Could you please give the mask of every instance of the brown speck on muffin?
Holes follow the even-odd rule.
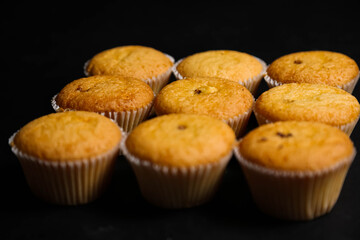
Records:
[[[194,94],[200,94],[202,91],[199,89],[195,89]]]
[[[178,128],[179,130],[183,130],[187,128],[187,126],[183,125],[179,125]]]
[[[76,91],[83,92],[87,92],[91,89],[90,88],[85,90],[81,88],[83,87],[79,86],[78,86],[76,90]]]
[[[285,134],[280,132],[277,132],[276,135],[282,138],[286,138],[294,136],[290,133]]]
[[[267,138],[265,137],[263,137],[259,139],[258,142],[263,142],[267,141]]]
[[[295,102],[295,100],[291,99],[284,99],[284,102],[287,103],[291,103]]]

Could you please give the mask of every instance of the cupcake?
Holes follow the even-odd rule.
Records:
[[[349,57],[341,53],[326,51],[305,51],[288,54],[277,59],[269,65],[264,78],[270,88],[276,86],[289,83],[311,83],[324,84],[340,88],[352,94],[352,92],[359,78],[359,69],[357,63]]]
[[[80,78],[68,84],[56,95],[52,98],[52,105],[55,111],[59,112],[66,111],[86,111],[95,112],[115,120],[127,133],[149,116],[153,104],[154,94],[152,90],[147,84],[140,80],[134,78],[111,75],[97,75],[92,77]]]
[[[227,164],[232,155],[232,148],[235,142],[235,136],[233,131],[228,125],[221,121],[207,116],[188,114],[170,114],[153,118],[142,123],[132,131],[122,145],[122,150],[134,170],[141,192],[144,198],[154,205],[165,208],[182,208],[193,207],[207,202],[215,193],[219,184]]]
[[[279,218],[291,220],[309,220],[323,215],[331,211],[339,196],[348,170],[355,156],[356,151],[352,142],[346,134],[337,128],[322,123],[312,122],[284,121],[263,125],[253,130],[240,140],[235,149],[235,154],[241,166],[253,198],[260,210],[269,215]]]
[[[266,66],[265,62],[258,58],[246,53],[230,50],[212,50],[194,54],[177,61],[173,68],[173,73],[177,79],[201,77],[212,77],[228,79],[239,83],[246,87],[254,95],[266,70]]]
[[[25,177],[30,188],[35,195],[39,198],[50,203],[65,205],[75,205],[88,203],[98,198],[108,186],[120,148],[120,143],[123,138],[123,134],[118,126],[108,118],[95,113],[79,111],[74,111],[70,112],[56,113],[43,116],[28,123],[17,132],[8,140],[13,152],[20,161]]]
[[[156,94],[168,82],[171,74],[171,69],[175,60],[170,56],[150,47],[140,46],[134,45],[136,46],[129,45],[131,46],[123,46],[117,47],[100,52],[94,56],[84,65],[85,76],[102,75],[119,75],[141,79],[149,85]]]
[[[157,115],[161,115],[173,113],[181,113],[206,115],[226,122],[234,131],[237,136],[241,135],[244,131],[246,127],[253,108],[254,98],[250,92],[243,86],[238,83],[229,80],[212,78],[205,78],[195,77],[175,81],[169,84],[162,89],[155,99],[154,104],[154,108]]]
[[[296,120],[301,121],[313,121],[325,123],[339,128],[350,135],[354,128],[359,118],[360,110],[360,106],[358,100],[351,94],[341,89],[327,85],[321,84],[297,83],[289,83],[272,88],[262,93],[256,101],[254,111],[256,117],[259,124],[263,124],[278,121]]]

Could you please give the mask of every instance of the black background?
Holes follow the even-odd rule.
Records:
[[[160,209],[149,204],[141,197],[133,172],[124,158],[119,157],[114,176],[107,192],[95,202],[81,206],[57,206],[44,203],[33,196],[26,184],[20,165],[7,144],[9,136],[32,119],[54,112],[49,101],[65,84],[83,76],[83,64],[96,53],[115,46],[135,44],[153,47],[178,59],[197,52],[216,49],[229,49],[250,53],[269,63],[284,54],[305,50],[328,50],[341,52],[351,57],[359,64],[360,58],[359,23],[358,10],[354,3],[342,1],[320,3],[316,2],[291,1],[280,4],[269,2],[228,3],[224,1],[200,3],[183,1],[155,3],[151,2],[125,1],[73,2],[69,4],[53,2],[38,4],[32,1],[24,3],[20,2],[1,6],[1,76],[0,98],[2,111],[0,179],[1,201],[1,212],[0,239],[219,239],[360,239],[360,156],[356,157],[350,169],[337,203],[330,213],[311,221],[295,222],[278,220],[267,216],[258,211],[252,200],[240,167],[234,158],[230,161],[221,186],[215,197],[209,203],[191,209],[173,210]],[[357,125],[351,137],[359,150],[359,130]],[[253,115],[248,130],[257,126]],[[258,94],[266,90],[267,86],[262,81]],[[360,94],[358,85],[353,93],[357,98]]]

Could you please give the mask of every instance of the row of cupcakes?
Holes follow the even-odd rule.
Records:
[[[96,200],[104,191],[110,182],[119,151],[123,153],[133,169],[143,197],[156,206],[167,208],[184,208],[197,206],[207,202],[215,195],[223,177],[226,167],[234,152],[241,166],[255,203],[264,213],[284,219],[299,220],[309,220],[326,214],[333,208],[339,196],[349,168],[356,154],[356,150],[348,135],[339,129],[326,124],[306,121],[282,121],[266,124],[254,129],[237,142],[233,130],[225,123],[209,116],[190,114],[169,114],[153,118],[138,125],[128,136],[111,120],[99,114],[83,111],[70,111],[59,113],[53,113],[31,121],[12,136],[9,141],[13,152],[19,159],[29,186],[33,193],[41,199],[51,203],[70,205],[84,204]]]
[[[130,148],[123,142],[122,147],[136,174],[144,196],[150,201],[160,206],[177,207],[191,206],[200,204],[213,195],[228,161],[231,157],[234,139],[242,134],[254,105],[254,98],[250,91],[235,81],[220,79],[193,77],[186,77],[186,79],[173,82],[160,91],[162,87],[166,85],[168,80],[161,81],[163,86],[158,88],[154,106],[157,115],[168,114],[165,116],[156,118],[143,124],[137,128],[136,126],[147,117],[151,110],[151,106],[154,101],[154,94],[149,86],[159,86],[159,84],[153,83],[144,84],[144,81],[128,77],[107,75],[97,75],[77,80],[67,85],[53,100],[54,109],[58,111],[77,110],[94,111],[113,119],[129,133],[133,128],[139,129],[130,134],[129,139],[133,139],[136,133],[141,136],[136,137],[133,144],[129,143]],[[98,171],[98,165],[94,159],[93,164],[95,168],[90,168],[86,157],[82,158],[81,164],[74,164],[74,158],[70,159],[70,164],[55,160],[53,164],[46,164],[41,161],[44,155],[35,156],[18,146],[23,144],[16,144],[17,133],[9,140],[13,150],[22,162],[23,169],[27,168],[27,178],[30,186],[32,181],[36,185],[45,180],[38,177],[52,175],[61,177],[48,181],[49,191],[56,185],[70,185],[75,181],[77,185],[71,189],[63,189],[56,192],[55,196],[62,196],[62,203],[78,204],[90,201],[88,197],[81,201],[77,200],[79,194],[85,196],[87,191],[81,184],[82,179],[94,179],[94,177],[87,177],[92,172],[96,172],[95,181],[111,174]],[[236,119],[226,123],[232,127],[236,134],[229,132],[229,127],[206,117],[193,116],[188,113],[203,114],[199,112],[192,112],[195,108],[206,113],[214,113],[212,117],[235,111]],[[358,104],[355,97],[339,89],[340,93],[335,91],[335,95],[341,96],[338,102],[340,106],[349,99],[354,102],[353,107],[357,112],[356,119],[358,118]],[[149,162],[150,157],[146,155],[152,153],[160,159],[170,160],[172,155],[183,156],[183,160],[170,162],[170,166],[163,162]],[[158,193],[154,193],[154,185],[160,186],[164,182],[169,182],[171,190],[174,186],[170,184],[184,184],[175,188],[183,189],[179,192],[172,193],[159,187]],[[34,174],[39,166],[46,166],[53,171],[57,172],[60,168],[66,173],[56,174],[50,174],[45,171],[38,174]],[[219,53],[231,56],[235,51],[210,51],[211,55]],[[76,145],[72,142],[66,144],[65,151],[74,151]],[[214,131],[210,131],[209,136],[205,134],[207,125],[216,125]],[[29,155],[36,167],[25,167],[29,161],[24,160]],[[87,75],[92,75],[89,70],[93,60],[89,60],[86,67]],[[187,113],[185,118],[182,114],[170,114],[174,112],[179,113],[177,109],[182,109]],[[57,126],[49,127],[60,130],[65,126],[55,122]],[[188,167],[181,166],[182,161],[192,161]],[[194,161],[196,152],[200,153],[200,162]],[[175,131],[170,140],[166,138],[169,131]],[[289,99],[288,103],[302,102],[298,99]],[[223,148],[218,155],[213,153],[218,147]],[[45,145],[47,150],[52,149],[49,145],[40,142],[40,146]],[[79,114],[84,112],[70,112],[62,114]],[[148,151],[145,146],[138,145],[142,143],[149,144]],[[135,114],[125,114],[135,108]],[[85,186],[92,186],[97,184],[86,182]],[[47,187],[37,187],[36,191],[41,191]],[[85,149],[99,148],[85,145]],[[193,181],[198,181],[200,185],[194,186]],[[331,87],[331,91],[326,90],[325,95],[334,91]],[[82,169],[90,170],[81,175]],[[134,54],[127,52],[125,56],[133,56]],[[72,116],[67,119],[75,119],[80,116]],[[175,120],[169,120],[168,116],[174,116]],[[188,150],[181,144],[190,145]],[[140,60],[140,56],[135,54],[135,59]],[[325,105],[332,106],[334,102],[329,102]],[[99,190],[87,190],[93,192],[102,192]],[[106,66],[116,66],[116,62]],[[120,139],[124,139],[124,134],[120,134]],[[164,151],[165,155],[161,155],[158,151]],[[286,133],[277,136],[290,136]],[[265,69],[261,63],[261,72]],[[123,108],[118,112],[119,104]],[[64,192],[68,194],[64,201]],[[123,67],[131,72],[130,67]],[[318,95],[311,97],[318,100]],[[160,140],[152,141],[157,136]],[[209,159],[209,154],[216,156]],[[150,125],[149,129],[145,128],[146,124]],[[321,89],[321,85],[313,85]],[[49,138],[44,142],[52,142]],[[171,62],[171,57],[165,56]],[[255,86],[251,91],[257,91]],[[223,120],[225,117],[215,117]],[[119,140],[114,145],[119,146]],[[62,149],[57,149],[55,155]],[[155,81],[160,78],[152,77]],[[167,78],[169,77],[169,71],[167,70]],[[326,99],[333,99],[332,95]],[[260,72],[260,81],[263,73]],[[218,166],[213,170],[213,165]],[[205,176],[211,177],[210,181]],[[190,65],[196,66],[196,62]],[[351,117],[345,117],[348,121]],[[140,151],[144,156],[136,152]],[[199,64],[198,69],[203,65]],[[183,146],[177,149],[176,146]],[[75,199],[71,203],[70,199]],[[62,167],[53,167],[58,165]],[[195,119],[199,119],[200,123]],[[71,126],[67,120],[67,124]],[[173,202],[174,198],[177,202]]]
[[[246,53],[232,50],[213,50],[197,53],[180,59],[176,61],[173,57],[152,48],[141,46],[122,46],[103,51],[97,54],[85,63],[84,72],[86,76],[101,75],[119,75],[132,77],[140,79],[148,83],[157,94],[163,86],[167,84],[171,71],[177,79],[200,77],[211,77],[222,78],[238,82],[246,87],[250,92],[255,93],[263,76],[269,87],[273,87],[286,83],[314,83],[325,84],[344,89],[351,94],[359,78],[359,68],[356,62],[351,58],[341,53],[328,51],[307,51],[291,53],[280,57],[274,61],[267,67],[266,63],[261,59]]]
[[[52,105],[55,111],[59,112],[63,111],[76,110],[96,112],[115,120],[124,131],[129,132],[140,123],[148,118],[152,109],[159,115],[174,113],[182,113],[207,115],[222,120],[231,126],[238,138],[245,132],[250,117],[253,111],[260,125],[266,123],[289,120],[314,121],[326,123],[339,128],[350,135],[357,123],[360,115],[360,105],[356,97],[339,88],[321,84],[295,83],[281,85],[270,89],[262,93],[256,100],[250,92],[243,86],[235,82],[224,79],[214,78],[189,78],[178,80],[168,84],[155,96],[149,86],[140,80],[118,76],[102,75],[97,75],[76,80],[66,85],[52,100]]]
[[[185,113],[206,114],[225,121],[234,129],[236,136],[240,136],[244,131],[254,106],[254,95],[263,76],[268,80],[270,75],[278,80],[267,81],[270,88],[292,82],[299,83],[291,86],[292,92],[286,92],[288,87],[284,87],[281,94],[275,90],[263,94],[255,106],[254,112],[260,124],[278,120],[310,120],[324,122],[340,127],[350,135],[358,119],[359,109],[356,98],[335,89],[337,87],[352,92],[359,76],[359,71],[356,63],[350,58],[342,54],[328,51],[314,51],[294,53],[282,57],[276,60],[267,68],[265,63],[260,59],[245,53],[227,50],[208,51],[195,54],[179,60],[173,65],[174,59],[168,55],[147,47],[139,46],[123,46],[104,51],[96,55],[87,62],[85,68],[85,74],[90,77],[79,79],[69,84],[57,95],[53,99],[52,103],[55,111],[74,110],[81,110],[98,112],[115,120],[127,132],[149,116],[153,103],[155,112],[159,115],[171,113]],[[168,84],[171,68],[178,81]],[[147,83],[154,92],[154,98],[148,88],[135,78]],[[314,89],[305,83],[321,83],[330,87],[314,85]],[[275,93],[279,97],[275,102],[272,97]],[[294,96],[295,92],[299,93],[296,101]],[[322,92],[322,101],[320,97],[318,91]],[[278,108],[272,108],[273,103]],[[314,109],[313,104],[319,107]],[[302,94],[305,90],[306,95]]]

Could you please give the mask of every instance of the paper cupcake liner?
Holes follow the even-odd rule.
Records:
[[[359,119],[359,116],[358,118],[351,122],[346,124],[340,125],[330,125],[338,128],[344,132],[349,136],[350,136],[354,129]],[[261,114],[260,114],[254,109],[253,111],[255,116],[258,123],[258,125],[268,124],[274,122],[266,118]]]
[[[170,67],[167,71],[157,76],[155,76],[151,78],[145,79],[140,79],[142,80],[150,86],[155,94],[158,94],[161,89],[168,83],[171,75],[172,69],[172,67]],[[87,78],[88,77],[90,76],[86,69],[91,59],[87,60],[89,61],[86,61],[83,67],[84,74]],[[175,59],[171,56],[167,54],[164,53],[170,60],[173,64],[175,61]]]
[[[77,205],[89,203],[99,198],[106,189],[110,182],[113,172],[115,163],[120,150],[120,143],[108,152],[92,158],[63,162],[48,161],[31,156],[19,150],[12,142],[17,132],[10,137],[9,141],[12,151],[19,160],[21,165],[27,182],[33,194],[44,201],[54,204],[65,205]],[[126,137],[123,135],[122,141]]]
[[[337,201],[349,168],[356,154],[355,148],[353,155],[328,168],[317,171],[286,171],[269,169],[246,160],[240,153],[237,146],[234,149],[235,155],[240,164],[250,189],[254,201],[260,210],[267,214],[278,218],[290,220],[310,220],[330,212]]]
[[[226,168],[227,164],[232,156],[232,151],[225,157],[221,159],[216,163],[189,167],[179,167],[163,166],[139,159],[127,151],[125,140],[122,144],[122,149],[136,176],[142,195],[147,201],[156,206],[164,208],[188,208],[200,205],[210,200],[216,192]]]
[[[257,76],[244,80],[239,80],[238,83],[239,83],[245,87],[254,95],[256,94],[257,90],[262,79],[263,78],[267,68],[267,64],[261,59],[254,56],[252,57],[254,57],[260,62],[263,67],[262,71]],[[184,78],[177,70],[177,66],[185,59],[183,58],[182,58],[175,63],[172,68],[172,71],[174,75],[177,80],[184,79]]]
[[[105,116],[111,119],[115,122],[126,132],[131,132],[133,128],[134,128],[149,117],[153,107],[153,103],[154,99],[150,103],[143,107],[138,109],[128,111],[118,112],[111,111],[99,112],[95,112],[101,115]],[[76,111],[76,109],[64,109],[57,105],[56,100],[56,96],[58,95],[56,95],[51,99],[51,104],[53,108],[56,112],[72,111]]]
[[[352,94],[353,91],[359,79],[360,73],[360,72],[359,72],[356,77],[347,83],[343,85],[338,85],[337,87],[346,91],[351,94]],[[267,84],[269,88],[271,88],[282,85],[283,83],[276,81],[278,80],[272,79],[266,72],[264,78],[264,79]]]
[[[236,137],[238,137],[242,136],[245,131],[249,121],[251,114],[253,110],[253,105],[248,111],[244,113],[229,119],[225,120],[222,120],[226,123],[234,130]]]

